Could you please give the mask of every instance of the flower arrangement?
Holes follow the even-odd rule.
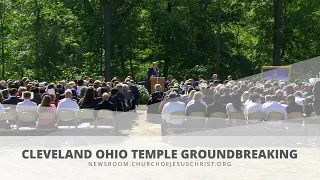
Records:
[[[144,87],[146,86],[140,85],[138,85],[138,89],[140,93],[140,104],[147,104],[150,97],[148,90]]]

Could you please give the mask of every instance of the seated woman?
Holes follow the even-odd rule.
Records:
[[[93,87],[88,87],[86,91],[83,98],[79,101],[79,105],[80,109],[91,109],[95,108],[96,104],[95,95],[95,91]]]
[[[207,117],[210,117],[211,114],[217,112],[224,112],[225,114],[226,110],[226,106],[223,105],[220,100],[221,100],[220,95],[218,94],[214,94],[213,99],[213,103],[207,106]]]
[[[155,87],[155,92],[151,94],[150,98],[147,105],[148,106],[147,113],[147,121],[155,120],[153,121],[157,122],[161,122],[161,120],[159,119],[155,119],[157,120],[153,119],[158,117],[153,114],[160,114],[160,110],[159,107],[164,96],[164,94],[165,93],[161,92],[161,86],[160,84],[156,84]]]
[[[127,84],[123,84],[123,88],[122,91],[123,89],[123,94],[125,97],[125,99],[126,103],[130,110],[132,110],[132,101],[134,98],[134,96],[131,90],[130,90],[128,85]]]
[[[310,117],[311,115],[314,111],[313,105],[313,101],[312,98],[308,97],[305,99],[304,106],[304,115],[305,113],[306,117]]]
[[[226,111],[229,118],[230,116],[230,114],[235,112],[239,112],[243,113],[244,112],[244,108],[245,108],[242,102],[241,101],[241,96],[237,94],[233,94],[231,97],[231,99],[232,103],[228,103],[226,106]]]
[[[147,105],[149,106],[149,105],[161,102],[164,95],[164,94],[165,93],[161,92],[161,86],[160,84],[156,84],[155,87],[155,92],[151,94],[150,98]]]
[[[54,116],[55,114],[56,109],[51,103],[51,99],[50,95],[45,95],[42,99],[41,104],[38,105],[38,107],[37,112],[39,116],[40,113],[44,113],[48,112],[53,114]],[[51,128],[55,127],[55,121],[54,121],[51,119],[39,119],[38,123],[38,127],[41,128],[47,128],[45,127]]]

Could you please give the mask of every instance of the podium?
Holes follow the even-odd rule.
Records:
[[[165,78],[163,77],[150,77],[150,85],[151,93],[155,92],[155,86],[156,84],[160,84],[161,86],[161,90],[163,93],[165,86]]]

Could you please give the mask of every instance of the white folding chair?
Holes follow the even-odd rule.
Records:
[[[17,129],[18,131],[20,127],[29,127],[34,126],[32,127],[37,127],[37,122],[38,118],[37,117],[37,113],[34,111],[23,111],[18,113],[18,119],[17,117],[18,122],[17,125]]]
[[[113,114],[113,111],[107,110],[100,110],[97,112],[97,116],[95,122],[95,128],[99,127],[98,126],[98,121],[101,120],[111,120],[111,122],[110,124],[107,124],[113,126],[114,130],[116,127],[116,125]],[[110,122],[110,121],[106,121],[106,123]]]
[[[84,120],[88,121],[88,119],[91,123],[91,121],[95,121],[94,114],[94,110],[86,109],[81,109],[78,113],[78,119],[80,120]]]
[[[59,127],[61,124],[70,123],[74,122],[74,125],[76,129],[77,127],[76,115],[75,114],[76,112],[72,110],[60,110],[58,113],[58,119],[57,117],[58,125]]]
[[[171,127],[174,125],[170,123],[171,121],[180,120],[185,120],[185,112],[183,111],[179,111],[181,112],[174,112],[170,114],[170,120],[167,124],[167,134],[169,135],[173,135],[177,132],[182,132],[186,131],[186,127]]]
[[[200,130],[207,129],[206,118],[206,114],[203,112],[192,112],[187,118],[187,128],[188,132],[190,130]]]
[[[41,120],[50,120],[55,126],[56,118],[56,117],[54,113],[52,112],[42,112],[44,113],[39,113],[38,118],[38,126],[41,125]]]
[[[13,122],[13,124],[17,124],[17,116],[15,111],[11,111],[11,109],[10,108],[6,108],[6,111],[0,115],[0,122],[1,120],[4,125],[7,121],[9,122]],[[13,126],[11,126],[10,128],[11,130]]]

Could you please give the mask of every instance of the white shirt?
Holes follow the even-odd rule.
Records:
[[[226,106],[226,110],[229,117],[229,113],[238,112],[234,107],[232,103],[228,103]],[[244,110],[244,106],[241,107],[241,111],[243,114]]]
[[[271,112],[279,112],[283,114],[286,121],[287,119],[287,114],[286,107],[278,102],[274,101],[272,102],[267,103],[264,107],[263,105],[263,109],[264,113],[266,116]]]
[[[263,113],[264,112],[263,109],[262,105],[260,103],[252,102],[250,103],[246,106],[246,107],[244,111],[244,115],[247,116],[251,113],[255,112],[259,112]]]
[[[0,113],[4,113],[5,111],[5,109],[1,103],[0,104]]]
[[[269,101],[266,102],[262,105],[263,109],[270,103],[273,103]]]
[[[28,99],[26,99],[22,102],[19,102],[16,107],[16,111],[18,112],[25,111],[35,111],[36,113],[37,109],[37,104]]]
[[[245,108],[246,107],[252,103],[252,101],[251,100],[247,100],[244,104]]]
[[[195,100],[193,99],[189,101],[186,106],[189,106],[195,102]],[[201,99],[201,103],[205,105],[207,104],[202,100]]]
[[[301,97],[295,97],[295,102],[298,104],[303,106],[304,105],[303,102],[304,99]]]
[[[57,112],[59,112],[59,111],[64,109],[67,110],[71,110],[75,112],[76,112],[76,116],[78,111],[79,111],[79,107],[77,103],[71,99],[69,98],[65,98],[59,102],[57,108]]]
[[[81,89],[85,86],[77,86],[77,95],[80,95]]]
[[[167,123],[174,124],[182,124],[186,121],[185,120],[184,118],[180,119],[175,119],[171,121],[170,119],[170,115],[175,112],[185,112],[185,104],[181,102],[177,101],[175,102],[169,102],[165,104],[161,114],[163,121],[164,119]]]

